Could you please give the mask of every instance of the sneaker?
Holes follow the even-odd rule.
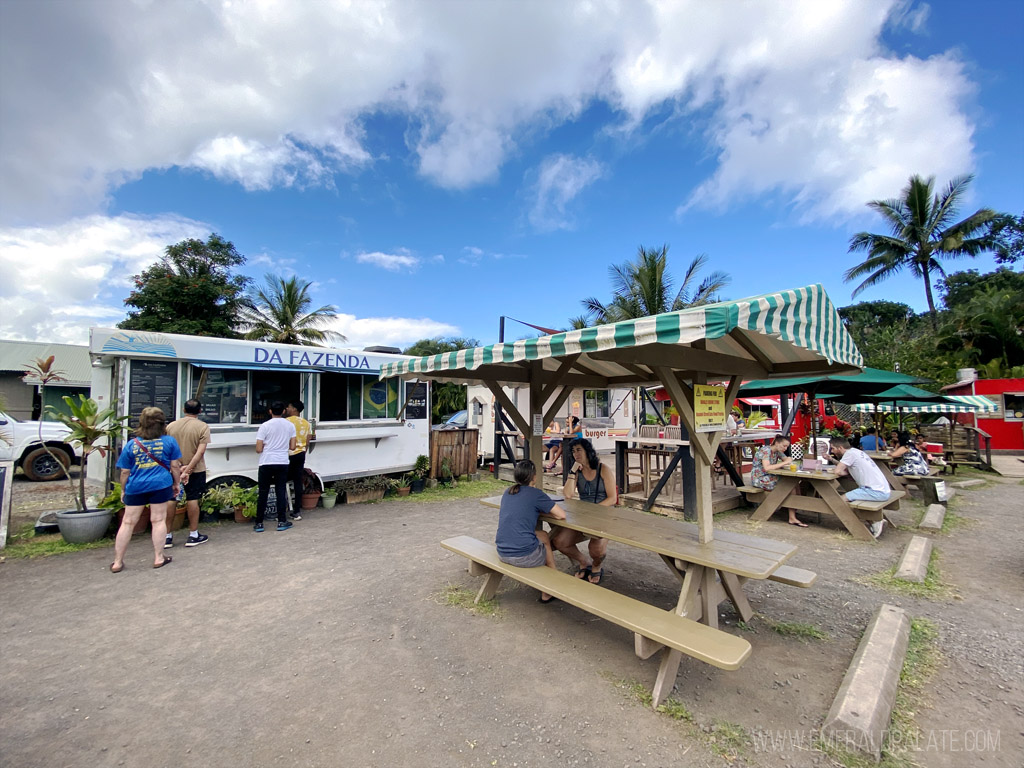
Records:
[[[188,547],[194,547],[208,541],[209,537],[201,533],[194,537],[190,535],[187,538],[185,546]]]
[[[878,539],[882,532],[885,524],[884,518],[883,520],[871,523],[869,527],[871,534],[875,539]]]
[[[253,528],[254,532],[260,533],[265,531],[264,526],[262,523],[256,523]]]
[[[302,515],[298,513],[292,513],[290,516],[291,520],[295,521],[299,521],[302,520]]]
[[[173,548],[173,537],[171,534],[167,534],[165,539],[164,548],[167,549]]]
[[[285,531],[292,527],[293,527],[293,523],[289,521],[284,522],[279,522],[277,526],[277,531]]]

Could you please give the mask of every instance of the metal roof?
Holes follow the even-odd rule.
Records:
[[[92,377],[91,362],[88,347],[84,345],[78,345],[8,340],[0,340],[0,372],[15,372],[21,374],[26,372],[28,365],[41,358],[55,357],[54,369],[62,372],[65,381],[57,382],[57,385],[72,386],[90,386]],[[25,379],[27,384],[38,384],[38,380],[30,377]]]

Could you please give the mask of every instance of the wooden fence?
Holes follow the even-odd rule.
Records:
[[[451,475],[455,477],[476,472],[478,464],[478,429],[463,429],[461,430],[437,430],[431,432],[430,447],[430,478],[439,479],[442,475],[442,465],[447,457],[451,464]]]

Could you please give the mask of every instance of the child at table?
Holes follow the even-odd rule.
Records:
[[[754,486],[769,491],[774,490],[779,479],[773,472],[791,465],[794,460],[785,454],[790,445],[790,439],[784,435],[777,434],[770,445],[762,445],[756,452],[753,459],[751,471],[751,481]],[[799,520],[796,516],[795,510],[788,509],[789,516],[788,523],[805,529],[808,525]]]
[[[536,473],[535,465],[528,459],[517,463],[514,470],[515,484],[506,490],[501,499],[498,525],[495,542],[499,557],[503,562],[519,567],[529,568],[542,566],[555,567],[549,534],[540,529],[539,514],[546,513],[557,519],[565,519],[565,512],[544,492],[532,486]],[[547,604],[555,599],[542,591],[538,601]]]

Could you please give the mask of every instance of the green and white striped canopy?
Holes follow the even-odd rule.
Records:
[[[997,405],[984,396],[972,395],[968,396],[945,396],[947,400],[952,402],[930,404],[908,403],[901,405],[900,401],[896,401],[896,407],[904,412],[917,413],[991,413],[999,411]],[[876,404],[863,403],[852,406],[856,411],[872,413],[876,410]],[[894,411],[892,403],[878,403],[877,411],[887,413]]]
[[[546,336],[389,363],[381,367],[381,377],[426,378],[464,382],[487,380],[510,383],[531,381],[530,369],[539,364],[547,373],[561,369],[563,384],[579,386],[629,386],[658,382],[654,367],[668,367],[685,379],[694,374],[764,378],[819,373],[857,373],[864,361],[821,284],[807,287]]]

